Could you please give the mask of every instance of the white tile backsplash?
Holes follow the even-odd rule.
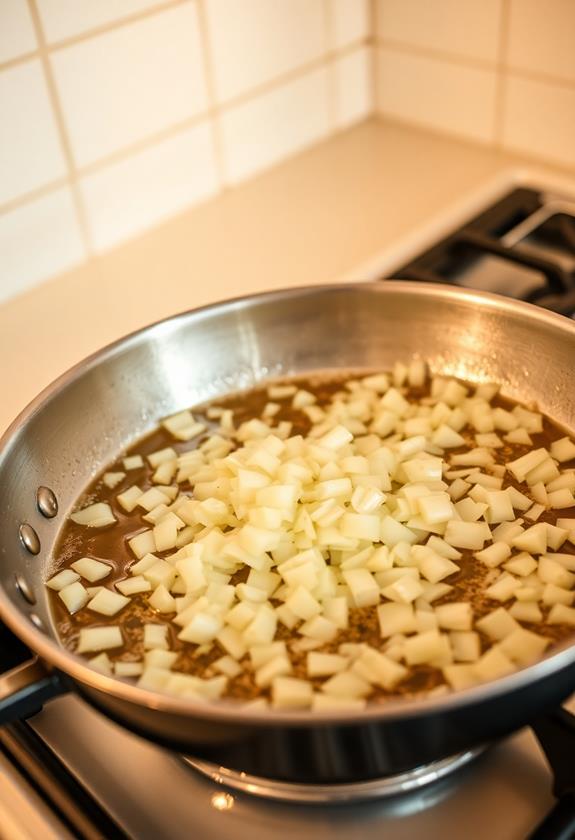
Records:
[[[221,118],[221,124],[227,183],[235,184],[295,153],[325,137],[329,130],[328,85],[328,71],[323,68],[281,86],[255,99],[225,111]]]
[[[326,35],[325,5],[323,0],[204,0],[207,16],[208,32],[216,95],[219,102],[224,102],[320,57],[327,50]]]
[[[358,122],[367,117],[373,108],[372,83],[372,61],[371,48],[363,47],[336,60],[334,68],[336,83],[336,123],[338,127],[343,128]]]
[[[86,165],[194,116],[205,109],[207,100],[196,8],[195,3],[187,3],[94,38],[54,52],[51,59],[74,157],[78,166]]]
[[[371,36],[371,0],[0,0],[0,61],[13,62],[0,72],[0,222],[12,262],[21,263],[0,295],[9,295],[85,258],[81,229],[96,252],[103,252],[222,190],[224,182],[234,185],[368,115],[373,107],[370,50],[363,45]],[[53,209],[53,220],[44,227],[53,238],[47,251],[38,228]],[[42,37],[38,46],[32,14],[36,9]],[[31,243],[41,243],[46,255],[26,245],[26,229]],[[37,189],[54,190],[44,198],[31,198]],[[72,200],[72,189],[83,207]]]
[[[364,40],[368,37],[370,28],[369,10],[367,0],[331,0],[331,14],[333,29],[333,40],[332,47],[339,48]]]
[[[80,187],[93,243],[96,251],[103,251],[159,223],[170,216],[215,194],[219,187],[215,164],[211,124],[204,122],[125,160],[109,166],[81,179]]]
[[[377,10],[378,32],[379,37],[386,40],[394,40],[422,48],[429,48],[467,57],[494,62],[497,56],[502,0],[378,0]]]
[[[509,34],[508,62],[511,67],[553,75],[575,82],[575,1],[568,0],[511,0]]]
[[[0,73],[0,110],[2,125],[0,132],[0,203],[4,203],[57,179],[65,174],[66,169],[40,61],[34,60],[19,65]]]
[[[27,53],[34,51],[37,47],[37,43],[33,25],[26,0],[1,0],[0,5],[0,62],[5,62]]]
[[[378,67],[378,106],[382,113],[405,121],[417,123],[442,132],[448,132],[481,142],[491,142],[494,138],[496,72],[475,67],[457,66],[442,60],[380,47],[377,57]]]
[[[56,42],[85,32],[92,29],[121,20],[130,15],[161,4],[161,0],[36,0],[46,40],[50,43]]]
[[[503,139],[507,147],[527,154],[544,158],[564,166],[575,167],[575,88],[562,87],[539,81],[510,76],[506,85],[506,101]]]
[[[56,274],[71,268],[84,260],[86,256],[69,188],[63,188],[46,195],[10,212],[0,215],[0,252],[2,256],[2,272],[0,276],[0,301],[7,299],[13,295]]]

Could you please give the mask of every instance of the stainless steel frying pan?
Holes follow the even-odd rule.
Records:
[[[17,418],[0,442],[0,617],[38,657],[0,678],[0,723],[28,713],[55,694],[73,690],[110,717],[145,736],[221,765],[280,780],[329,783],[367,780],[415,767],[503,736],[565,699],[575,688],[575,646],[565,646],[536,665],[498,681],[447,696],[418,702],[394,701],[357,714],[243,711],[225,704],[209,706],[148,691],[100,673],[58,644],[43,584],[54,564],[52,552],[57,533],[78,495],[100,469],[134,439],[153,427],[159,417],[272,377],[329,368],[387,368],[416,354],[428,359],[433,370],[477,381],[492,380],[502,383],[504,394],[524,402],[537,401],[541,409],[568,427],[575,428],[575,325],[565,318],[508,299],[422,283],[388,282],[382,283],[303,288],[237,300],[185,313],[126,337],[84,361],[51,385]]]

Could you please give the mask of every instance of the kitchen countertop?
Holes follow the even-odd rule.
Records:
[[[394,123],[370,120],[197,207],[120,247],[0,305],[0,389],[0,430],[4,429],[23,406],[60,373],[96,349],[130,331],[177,312],[217,300],[268,289],[345,280],[364,279],[384,271],[391,250],[397,257],[422,230],[437,234],[442,218],[457,206],[463,213],[470,199],[511,181],[525,161],[498,151]],[[554,170],[536,170],[550,177]]]

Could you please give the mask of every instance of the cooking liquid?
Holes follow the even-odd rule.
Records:
[[[84,555],[99,559],[112,566],[112,573],[99,583],[115,591],[113,584],[128,577],[130,566],[137,562],[127,544],[129,539],[151,526],[141,518],[146,512],[139,507],[128,515],[116,501],[116,496],[134,484],[145,490],[154,485],[151,480],[154,471],[145,460],[146,455],[169,446],[179,453],[198,447],[218,425],[205,416],[210,405],[233,409],[236,429],[243,421],[259,417],[269,398],[266,386],[217,400],[193,409],[194,416],[208,427],[203,435],[189,442],[176,442],[167,430],[160,427],[120,455],[104,472],[124,471],[121,459],[128,454],[141,454],[146,465],[128,472],[122,482],[112,489],[103,484],[101,475],[90,485],[76,505],[79,509],[94,501],[109,502],[118,521],[115,525],[94,529],[67,520],[63,527],[55,551],[57,562],[53,575]],[[197,645],[177,640],[178,627],[170,622],[173,616],[157,613],[148,603],[149,592],[131,596],[131,601],[121,612],[109,618],[84,608],[71,616],[55,593],[50,591],[51,604],[60,638],[66,649],[75,650],[80,628],[92,626],[121,625],[125,647],[107,652],[112,661],[134,662],[143,658],[143,625],[147,623],[167,624],[170,649],[180,653],[172,669],[206,678],[217,675],[211,664],[226,653],[216,642],[208,654],[196,655]],[[452,591],[434,602],[434,606],[455,601],[471,601],[476,620],[500,606],[499,602],[486,598],[483,593],[502,569],[490,570],[468,550],[460,549],[463,556],[457,563],[461,570],[444,580],[453,587]],[[335,652],[342,642],[365,642],[380,650],[382,645],[376,607],[349,610],[349,629],[339,631],[335,641],[322,645],[321,652]],[[445,683],[441,670],[430,666],[411,666],[411,675],[391,692],[376,687],[369,700],[376,703],[390,696],[417,696]],[[532,445],[507,444],[492,451],[498,465],[508,462],[565,436],[565,430],[544,416],[542,433],[531,435]],[[318,376],[282,380],[281,384],[294,384],[313,393],[319,406],[326,406],[348,380],[356,379],[360,374],[341,376]],[[263,692],[255,684],[247,655],[241,664],[247,666],[238,677],[229,680],[226,697],[247,700],[260,696]],[[273,419],[273,426],[285,419],[293,423],[291,434],[306,435],[312,425],[305,413],[291,408],[291,397],[272,400],[282,406]],[[522,626],[558,642],[573,635],[573,629],[564,625],[546,624],[545,620],[550,608],[540,603],[544,621],[536,624],[521,622]],[[306,670],[307,653],[290,651],[294,677],[308,679],[317,690],[326,678],[309,679]],[[544,511],[537,521],[555,524],[558,518],[575,518],[575,508]],[[466,445],[448,452],[455,454],[475,445],[474,431],[467,427],[459,432],[466,440]],[[528,485],[515,480],[507,471],[504,478],[504,488],[511,485],[530,496]],[[301,637],[278,622],[276,638],[291,641]],[[417,400],[430,394],[427,385],[422,388],[410,388],[405,395],[409,401]],[[497,395],[490,404],[511,410],[515,403]],[[230,582],[235,584],[245,580],[249,571],[247,567],[239,571]],[[575,546],[567,541],[558,550],[575,555]],[[493,643],[480,632],[483,651]],[[561,464],[561,469],[575,467],[574,461]],[[186,481],[180,487],[183,492],[192,493]],[[171,551],[155,555],[165,558]]]

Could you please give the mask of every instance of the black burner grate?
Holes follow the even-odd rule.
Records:
[[[457,230],[409,262],[393,272],[393,278],[447,283],[496,292],[531,302],[553,311],[572,316],[575,311],[575,216],[561,210],[565,204],[551,200],[538,190],[518,188],[464,224]],[[519,233],[531,217],[535,220],[540,216],[542,221],[535,229],[516,241],[515,232]]]

